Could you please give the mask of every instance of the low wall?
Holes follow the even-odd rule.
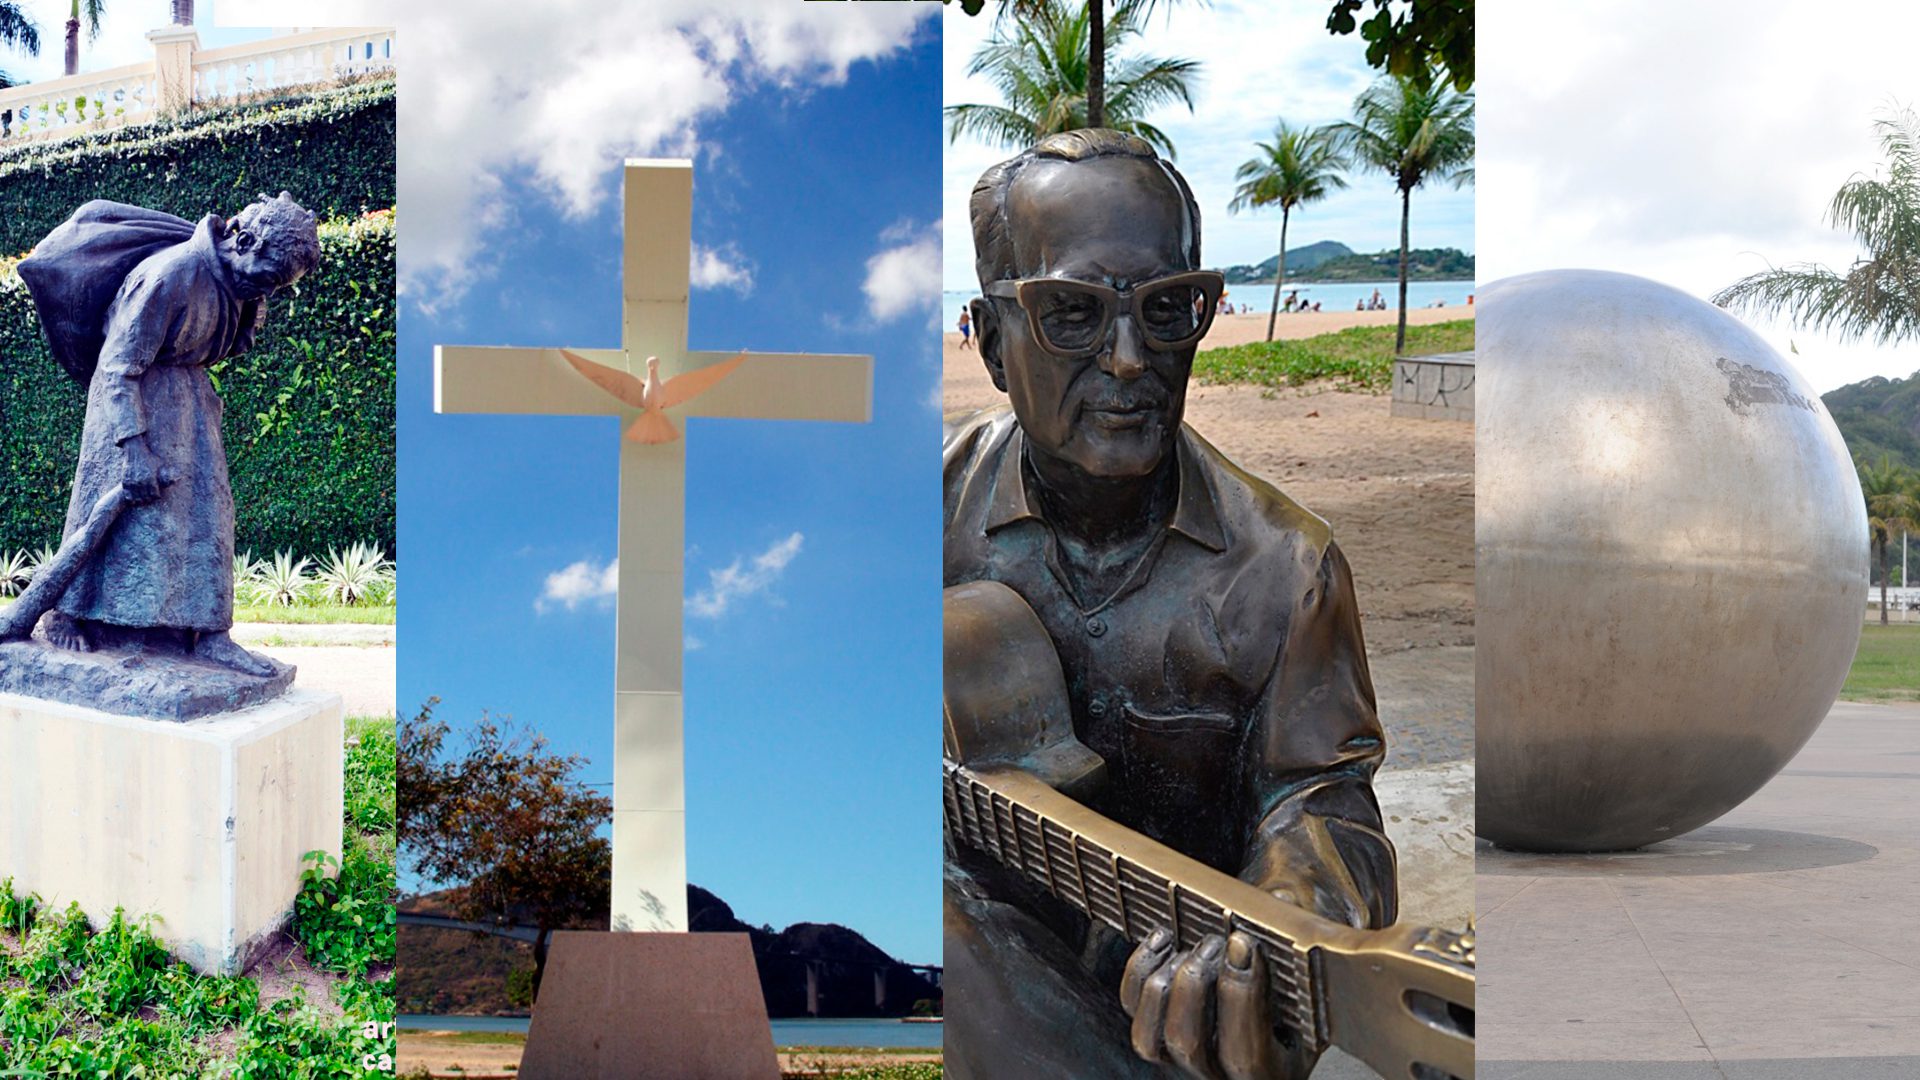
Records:
[[[1398,417],[1471,422],[1473,418],[1474,356],[1472,351],[1396,358],[1394,362],[1391,398],[1391,415]]]

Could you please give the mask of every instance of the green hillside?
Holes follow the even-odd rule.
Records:
[[[1319,241],[1305,246],[1287,250],[1287,262],[1289,279],[1310,271],[1331,259],[1353,255],[1352,249],[1337,241]],[[1272,282],[1278,262],[1277,255],[1254,265],[1242,264],[1224,268],[1223,272],[1229,283]]]
[[[1890,379],[1878,376],[1833,390],[1822,398],[1844,437],[1851,455],[1878,463],[1883,454],[1910,468],[1920,468],[1920,371],[1904,379]]]
[[[1396,280],[1398,272],[1398,250],[1367,254],[1358,253],[1336,241],[1322,241],[1301,248],[1288,250],[1287,275],[1289,283],[1376,281]],[[1475,270],[1474,256],[1452,248],[1414,249],[1409,252],[1410,268],[1409,279],[1416,281],[1472,281]],[[1277,267],[1277,256],[1257,264],[1228,266],[1222,270],[1229,284],[1272,284]]]

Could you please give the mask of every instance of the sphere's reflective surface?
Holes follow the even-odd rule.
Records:
[[[1481,290],[1477,337],[1476,494],[1476,703],[1477,833],[1499,845],[1530,850],[1586,851],[1631,848],[1680,835],[1720,816],[1755,792],[1805,744],[1840,690],[1861,632],[1868,560],[1866,521],[1859,482],[1839,432],[1812,387],[1765,342],[1733,317],[1695,297],[1638,277],[1591,271],[1551,271],[1506,279]]]

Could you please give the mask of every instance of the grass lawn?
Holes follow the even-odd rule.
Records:
[[[351,606],[316,604],[294,606],[235,604],[234,622],[251,623],[313,625],[342,624],[395,625],[396,609],[393,604]],[[0,609],[10,605],[18,598],[0,597]]]
[[[1866,625],[1856,655],[1841,693],[1842,698],[1866,701],[1920,701],[1920,624],[1894,624],[1884,627],[1875,622]]]
[[[395,625],[396,607],[390,604],[356,606],[322,605],[285,606],[281,605],[237,605],[234,611],[234,622],[310,625],[333,624]]]
[[[1384,393],[1390,386],[1395,326],[1353,328],[1303,339],[1261,342],[1204,351],[1195,358],[1193,377],[1205,384],[1241,383],[1276,388],[1295,386],[1322,379],[1333,379],[1340,388]],[[1474,344],[1474,319],[1407,327],[1406,355],[1473,350]]]
[[[346,1080],[369,1075],[394,1053],[394,1040],[366,1030],[393,1021],[395,778],[394,722],[386,718],[352,718],[348,722],[342,863],[309,864],[295,907],[288,952],[244,977],[203,976],[174,961],[148,931],[145,920],[117,915],[106,927],[92,928],[76,906],[60,913],[0,882],[0,1076],[263,1080]]]

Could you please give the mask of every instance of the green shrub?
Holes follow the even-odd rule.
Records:
[[[29,142],[0,151],[0,203],[9,209],[0,218],[0,257],[24,254],[82,203],[98,197],[162,210],[194,222],[209,213],[234,214],[258,195],[286,190],[323,220],[352,217],[395,205],[395,84],[390,76],[312,92],[294,92],[244,103],[199,109],[179,117],[132,124],[60,140]]]

